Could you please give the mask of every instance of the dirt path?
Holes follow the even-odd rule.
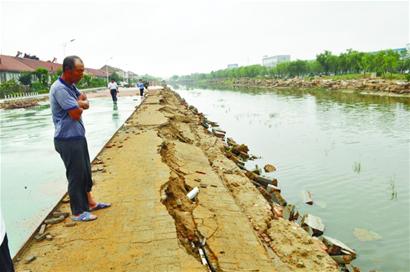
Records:
[[[208,271],[208,267],[202,265],[198,249],[202,246],[211,267],[218,271],[338,271],[334,262],[300,227],[287,221],[273,219],[271,207],[240,169],[223,154],[223,141],[208,133],[199,123],[199,117],[187,108],[173,92],[163,90],[151,92],[144,102],[117,133],[94,162],[94,193],[98,199],[114,203],[110,209],[97,211],[98,220],[69,227],[62,223],[48,226],[46,231],[53,236],[52,240],[30,241],[24,251],[16,259],[16,271],[94,271]],[[185,196],[193,187],[200,187],[200,192],[193,202]],[[61,211],[69,211],[68,204],[61,203],[57,208]],[[36,256],[35,261],[25,264],[25,259],[30,256]]]

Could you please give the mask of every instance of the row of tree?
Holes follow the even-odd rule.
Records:
[[[375,73],[381,76],[394,73],[404,74],[410,72],[410,58],[406,50],[399,52],[391,50],[380,51],[371,53],[360,52],[350,49],[338,55],[334,55],[329,50],[317,55],[315,60],[299,60],[280,63],[274,67],[267,67],[259,65],[253,65],[230,69],[225,69],[214,71],[210,73],[198,73],[182,76],[175,75],[170,79],[173,81],[194,81],[208,79],[251,77],[264,77],[287,78],[305,76],[328,75],[359,74],[357,73]]]
[[[12,79],[4,82],[0,84],[0,97],[4,97],[6,95],[15,94],[25,92],[29,92],[48,93],[50,86],[61,75],[62,71],[60,68],[56,73],[50,74],[46,68],[39,68],[32,72],[25,72],[21,74],[17,80]],[[101,87],[106,86],[106,79],[92,76],[93,75],[84,74],[83,78],[77,85],[77,87],[82,88],[88,88]]]

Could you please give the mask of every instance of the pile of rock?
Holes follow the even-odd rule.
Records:
[[[30,107],[37,106],[39,101],[38,99],[23,99],[19,100],[9,100],[5,101],[2,103],[0,103],[0,108],[7,109],[27,108]]]
[[[308,233],[317,240],[323,250],[327,252],[335,261],[340,267],[341,271],[360,271],[357,267],[352,266],[350,263],[355,259],[357,255],[355,251],[336,239],[324,235],[325,227],[320,217],[310,214],[300,215],[294,204],[289,204],[281,194],[281,190],[278,186],[278,180],[275,178],[264,176],[262,170],[256,165],[255,169],[248,171],[245,167],[245,161],[255,156],[249,156],[249,148],[243,144],[238,144],[231,138],[227,138],[225,149],[226,156],[237,164],[240,168],[244,170],[244,173],[251,181],[270,204],[275,218],[282,218],[286,220],[293,221],[304,229]],[[304,192],[304,203],[311,205],[314,203],[310,192]],[[264,172],[268,173],[276,171],[276,167],[271,164],[264,165]]]
[[[303,88],[324,88],[334,90],[344,89],[359,90],[365,90],[381,92],[386,92],[398,94],[410,94],[410,82],[406,81],[392,80],[380,79],[382,78],[368,79],[335,80],[316,77],[316,78],[309,80],[301,78],[281,79],[256,79],[242,78],[234,80],[233,85],[236,86],[259,87],[273,88],[276,87]]]

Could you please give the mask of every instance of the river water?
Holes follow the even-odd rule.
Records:
[[[246,163],[249,170],[256,164],[262,167],[267,163],[273,163],[279,170],[269,175],[278,178],[282,192],[286,199],[304,213],[310,213],[321,217],[326,227],[325,234],[338,239],[358,251],[358,259],[353,263],[366,271],[374,269],[378,271],[410,271],[410,172],[410,98],[394,98],[325,91],[277,90],[232,89],[222,90],[180,88],[176,90],[190,104],[194,105],[211,120],[217,122],[221,128],[227,131],[227,137],[232,137],[239,143],[248,144],[251,153],[262,158]],[[304,205],[301,193],[305,190],[313,194],[314,206]],[[358,236],[353,233],[361,229],[367,237]]]
[[[51,118],[51,112],[49,104],[26,109],[0,110],[1,129],[0,134],[1,195],[0,201],[6,224],[11,254],[14,255],[65,192],[67,187],[63,162],[54,148],[53,141],[54,127]],[[83,117],[91,160],[99,152],[104,145],[131,114],[140,102],[140,98],[132,97],[119,97],[117,107],[114,107],[111,98],[104,98],[90,99],[90,109],[84,112]]]

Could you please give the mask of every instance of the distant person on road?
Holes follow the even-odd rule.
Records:
[[[8,245],[8,241],[4,220],[2,216],[1,206],[0,208],[0,259],[0,271],[5,272],[14,272],[14,268],[9,249]]]
[[[116,103],[117,101],[117,93],[119,92],[118,90],[118,86],[116,82],[115,82],[113,78],[109,84],[108,83],[108,88],[110,91],[110,93],[112,97],[113,102]]]
[[[54,142],[55,149],[60,155],[64,163],[66,170],[66,175],[68,182],[68,194],[70,198],[70,205],[73,216],[71,220],[78,221],[89,221],[97,219],[97,216],[89,212],[96,210],[111,207],[110,203],[99,203],[94,200],[91,191],[93,185],[92,178],[90,160],[86,138],[84,125],[81,116],[83,111],[89,109],[89,102],[85,94],[79,92],[75,85],[83,77],[84,65],[81,59],[76,56],[69,56],[64,59],[63,64],[63,74],[51,86],[49,95],[53,122],[55,127]]]
[[[140,92],[140,96],[143,97],[144,95],[144,85],[142,81],[143,80],[139,80],[137,83],[137,88],[138,88]]]

